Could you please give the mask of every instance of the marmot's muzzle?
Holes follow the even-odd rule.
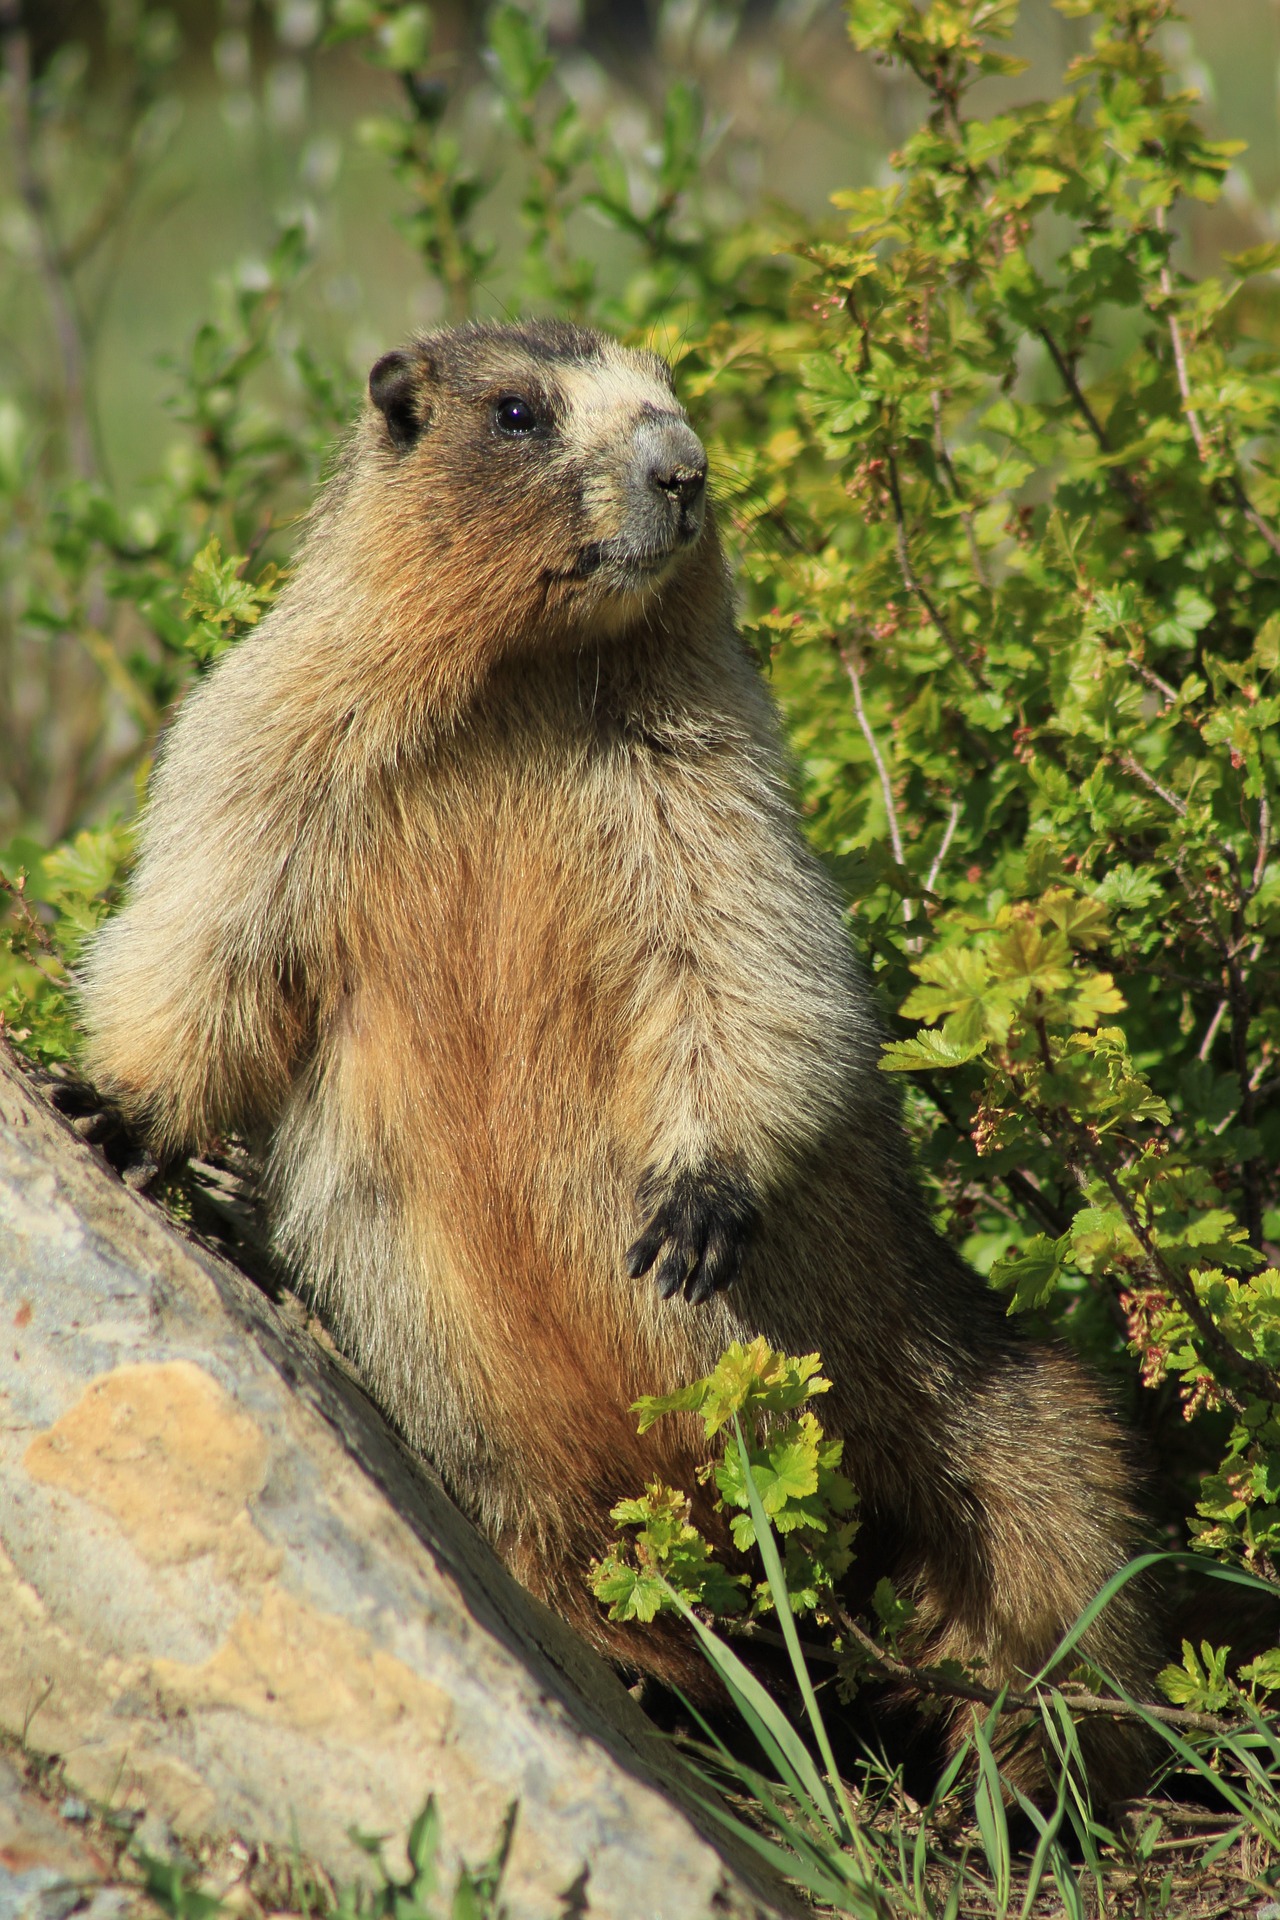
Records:
[[[680,415],[673,413],[643,417],[633,432],[624,482],[626,509],[624,543],[637,560],[650,556],[656,562],[698,539],[704,521],[707,457],[700,440]]]

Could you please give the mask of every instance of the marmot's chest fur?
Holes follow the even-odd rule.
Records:
[[[614,1656],[696,1685],[699,1659],[677,1635],[611,1628],[589,1595],[585,1570],[613,1533],[609,1507],[656,1475],[689,1485],[696,1437],[634,1431],[629,1400],[707,1371],[731,1337],[820,1352],[836,1383],[828,1408],[887,1570],[913,1595],[924,1651],[986,1665],[996,1681],[1033,1667],[1127,1553],[1134,1525],[1124,1450],[1094,1390],[1063,1353],[1019,1341],[986,1290],[928,1226],[838,905],[798,831],[771,704],[738,639],[706,490],[706,459],[659,361],[578,329],[544,324],[435,334],[379,361],[342,467],[319,504],[293,578],[267,622],[183,702],[157,772],[129,902],[96,942],[84,991],[94,1073],[165,1149],[238,1127],[262,1138],[277,1241],[410,1439],[427,1453],[518,1574]],[[1137,1613],[1122,1598],[1093,1629],[1086,1651],[1136,1685],[1147,1660]]]

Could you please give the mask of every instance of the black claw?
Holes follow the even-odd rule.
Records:
[[[716,1289],[704,1266],[700,1266],[690,1277],[686,1289],[686,1298],[690,1305],[699,1305],[711,1298]]]
[[[745,1241],[741,1238],[732,1240],[720,1230],[710,1239],[704,1253],[699,1272],[693,1275],[689,1295],[690,1301],[695,1299],[693,1284],[698,1288],[697,1299],[704,1299],[727,1288],[740,1271],[745,1251]]]
[[[650,1171],[642,1182],[637,1200],[644,1213],[651,1216],[645,1229],[624,1255],[628,1273],[635,1280],[657,1264],[654,1278],[660,1297],[670,1300],[682,1291],[690,1304],[697,1306],[732,1284],[740,1274],[758,1214],[753,1192],[740,1173],[712,1163],[695,1172],[673,1173],[664,1178]]]
[[[659,1225],[655,1223],[635,1241],[625,1256],[628,1273],[632,1279],[637,1279],[651,1268],[663,1244],[665,1236]]]
[[[688,1269],[688,1264],[685,1258],[678,1253],[671,1253],[663,1262],[656,1273],[656,1282],[659,1294],[664,1299],[670,1299],[679,1292],[684,1282]]]
[[[56,1111],[68,1116],[76,1116],[96,1113],[101,1110],[102,1102],[95,1090],[78,1081],[59,1082],[52,1087],[49,1098]]]

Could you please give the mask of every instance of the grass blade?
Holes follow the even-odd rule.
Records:
[[[843,1838],[844,1819],[806,1747],[778,1704],[730,1646],[702,1622],[678,1593],[671,1589],[673,1599],[697,1635],[705,1655],[783,1783],[817,1824],[826,1826],[835,1837]]]
[[[972,1739],[979,1772],[975,1793],[975,1814],[984,1851],[993,1880],[999,1920],[1005,1920],[1010,1896],[1012,1867],[1008,1826],[1000,1774],[987,1732],[975,1712],[973,1716]],[[986,1726],[995,1726],[999,1711],[998,1707],[992,1709]]]
[[[805,1659],[801,1650],[774,1531],[756,1487],[739,1418],[735,1412],[734,1425],[756,1538],[786,1646],[814,1736],[834,1789],[843,1836],[851,1845],[860,1845],[856,1825],[847,1800]]]
[[[1009,1783],[1019,1806],[1037,1830],[1038,1840],[1028,1873],[1026,1888],[1018,1920],[1028,1920],[1040,1888],[1046,1865],[1052,1865],[1052,1856],[1064,1814],[1067,1785],[1065,1773],[1060,1774],[1056,1804],[1052,1814],[1047,1817],[1020,1791]]]
[[[1131,1580],[1155,1565],[1184,1557],[1164,1552],[1150,1552],[1136,1557],[1128,1562],[1111,1577],[1076,1620],[1044,1664],[1028,1683],[1032,1687],[1040,1685],[1077,1645],[1118,1592]]]

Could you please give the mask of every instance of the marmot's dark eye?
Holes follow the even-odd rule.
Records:
[[[525,400],[517,396],[509,395],[502,398],[496,403],[494,414],[495,422],[499,429],[505,433],[516,435],[528,434],[537,430],[540,424],[538,416],[533,407]]]

